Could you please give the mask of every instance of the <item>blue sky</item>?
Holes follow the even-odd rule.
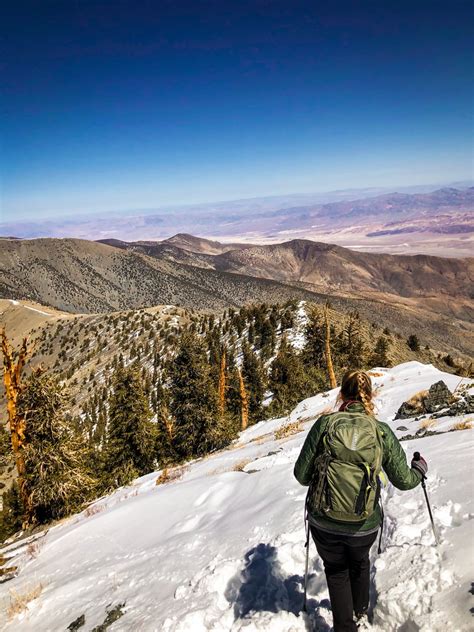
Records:
[[[340,2],[260,1],[218,2],[45,0],[18,2],[2,8],[1,91],[1,220],[69,216],[76,212],[100,213],[115,210],[343,188],[444,182],[472,178],[472,45],[473,3],[455,1]]]

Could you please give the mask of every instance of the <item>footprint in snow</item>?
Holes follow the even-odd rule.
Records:
[[[388,491],[384,504],[386,509],[385,532],[382,554],[376,559],[374,566],[374,591],[377,595],[374,614],[374,624],[378,625],[386,632],[394,632],[400,630],[429,629],[410,625],[415,622],[423,627],[428,620],[433,629],[442,629],[443,622],[437,622],[432,603],[434,596],[454,583],[453,573],[440,567],[440,555],[434,544],[434,539],[427,509],[423,499],[410,499],[404,503],[403,493],[392,487]],[[442,506],[433,508],[436,523],[439,531],[452,525],[458,518],[461,507],[456,503],[450,501]]]

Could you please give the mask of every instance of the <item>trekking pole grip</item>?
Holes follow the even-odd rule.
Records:
[[[415,461],[419,461],[421,457],[420,452],[416,451],[413,455],[413,460]],[[426,475],[421,472],[420,472],[422,475],[422,479],[421,484],[422,482],[422,487],[426,487],[425,486]]]

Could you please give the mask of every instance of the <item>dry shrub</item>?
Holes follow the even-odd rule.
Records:
[[[437,424],[437,419],[429,418],[425,418],[427,419],[423,419],[420,423],[420,429],[428,429],[432,427]]]
[[[181,478],[185,472],[187,468],[184,466],[180,466],[169,469],[165,467],[157,479],[155,484],[158,485],[165,484],[169,482],[175,481]]]
[[[451,430],[464,430],[471,429],[473,426],[474,421],[471,417],[467,419],[463,420],[456,423],[452,426]]]
[[[423,390],[414,394],[411,398],[407,400],[407,404],[408,404],[414,408],[422,410],[423,408],[423,403],[428,394],[428,390]]]
[[[275,431],[275,439],[279,440],[284,438],[298,433],[302,431],[301,425],[302,423],[301,421],[297,421],[291,423],[285,424]]]
[[[18,568],[17,566],[13,566],[9,567],[4,567],[0,568],[0,578],[3,578],[2,582],[3,581],[7,581],[7,579],[10,579],[14,577],[14,575]]]
[[[384,376],[384,374],[379,372],[372,371],[368,371],[367,374],[372,377],[380,377]]]
[[[268,440],[273,439],[274,437],[273,433],[266,433],[266,434],[253,438],[248,442],[251,443],[255,443],[259,444],[264,443]]]
[[[204,475],[209,476],[213,476],[221,474],[226,471],[225,469],[221,468],[216,468],[214,469],[209,471]]]
[[[243,459],[235,464],[232,469],[232,470],[237,472],[238,471],[243,472],[245,467],[251,462],[251,459]]]
[[[8,562],[8,559],[4,555],[0,553],[0,578],[9,575],[17,570],[17,566],[12,566],[10,567],[4,565]]]
[[[25,589],[25,591],[21,593],[17,592],[13,589],[10,590],[10,603],[7,609],[7,617],[10,619],[28,610],[28,604],[39,597],[43,589],[43,585],[40,581],[40,583]]]

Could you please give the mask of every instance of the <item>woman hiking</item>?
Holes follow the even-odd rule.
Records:
[[[425,459],[412,460],[410,469],[400,443],[388,425],[375,419],[371,378],[364,371],[348,371],[343,377],[339,396],[340,406],[337,412],[321,415],[311,428],[295,465],[294,474],[299,483],[309,487],[306,510],[310,528],[318,553],[323,560],[333,615],[334,632],[356,632],[367,618],[369,599],[369,551],[377,536],[383,515],[379,502],[381,485],[380,476],[382,468],[394,486],[402,490],[412,489],[420,483],[428,468]]]

